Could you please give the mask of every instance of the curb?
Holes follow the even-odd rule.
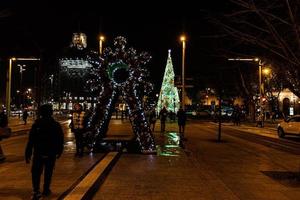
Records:
[[[121,154],[120,152],[110,152],[104,156],[101,160],[94,165],[80,181],[80,182],[75,183],[75,185],[71,186],[71,188],[61,195],[58,199],[71,200],[84,200],[91,199],[92,197],[97,191],[100,186],[104,181],[107,176],[119,158]]]
[[[263,127],[262,129],[273,131],[277,131],[277,129],[273,127]],[[224,123],[222,121],[222,126],[230,127],[235,128],[233,127],[238,127],[233,125],[232,124]],[[246,128],[258,128],[255,126],[242,125],[239,127]],[[219,123],[214,122],[210,122],[210,123],[215,125]]]

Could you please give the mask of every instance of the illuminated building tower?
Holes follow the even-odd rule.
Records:
[[[161,88],[158,101],[157,104],[156,111],[159,112],[164,106],[170,112],[177,112],[180,106],[180,102],[178,93],[178,89],[177,89],[174,84],[174,79],[175,75],[174,73],[171,55],[171,50],[169,50],[168,53],[168,57]]]
[[[70,46],[65,49],[64,50],[63,54],[59,60],[60,71],[59,75],[60,83],[60,103],[62,109],[72,109],[74,103],[80,103],[88,108],[95,105],[96,99],[86,86],[86,82],[88,78],[92,65],[90,61],[92,56],[99,57],[95,53],[87,48],[87,36],[83,33],[73,33],[72,40]]]

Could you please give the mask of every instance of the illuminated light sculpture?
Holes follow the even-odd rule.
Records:
[[[138,149],[141,153],[152,153],[156,152],[154,140],[153,136],[144,112],[143,103],[143,99],[144,95],[150,93],[152,89],[152,84],[146,81],[148,72],[143,66],[147,64],[151,58],[150,54],[143,52],[138,54],[134,48],[126,48],[127,40],[123,37],[117,37],[114,41],[113,49],[108,47],[104,49],[104,51],[99,61],[92,59],[90,61],[93,65],[91,76],[91,79],[87,82],[92,92],[98,93],[98,103],[88,122],[88,128],[94,132],[94,145],[100,144],[102,139],[106,136],[110,119],[117,100],[119,96],[123,96],[123,98],[128,105],[129,109],[129,118],[135,135],[135,139]]]
[[[175,87],[174,80],[175,76],[173,68],[172,60],[171,55],[171,50],[169,50],[168,53],[168,57],[164,75],[162,84],[159,97],[157,104],[156,111],[159,113],[162,108],[165,107],[170,112],[174,112],[175,114],[179,110],[180,104],[179,96],[177,87]]]

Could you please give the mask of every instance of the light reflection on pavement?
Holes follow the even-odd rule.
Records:
[[[179,134],[175,132],[167,132],[157,140],[157,147],[156,145],[157,151],[157,155],[160,156],[179,156],[183,153],[182,149],[179,144],[180,140]]]
[[[65,140],[64,147],[64,152],[69,153],[74,153],[76,152],[76,148],[74,134],[72,133],[70,127],[69,129],[70,120],[66,120],[65,122],[61,123],[64,133],[65,137],[64,135]]]

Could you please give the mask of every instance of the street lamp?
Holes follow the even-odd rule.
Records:
[[[182,109],[185,110],[185,58],[186,42],[186,37],[185,35],[181,35],[180,40],[182,43]]]
[[[22,65],[18,64],[17,66],[21,69],[19,70],[20,74],[20,91],[22,91],[22,81],[23,77],[22,79],[23,75],[23,71],[27,70],[25,69],[26,65]]]
[[[227,60],[232,61],[245,61],[254,62],[258,62],[259,70],[259,101],[260,113],[261,117],[263,115],[262,108],[262,62],[260,58],[230,58]]]
[[[103,43],[105,39],[106,38],[102,35],[100,35],[99,40],[99,55],[101,56],[103,52]]]
[[[10,107],[11,103],[11,81],[12,69],[13,61],[38,61],[41,59],[37,58],[17,58],[13,57],[9,59],[9,68],[7,74],[6,91],[6,108],[7,116],[10,116],[10,111],[11,111]]]
[[[53,84],[54,76],[52,73],[49,77],[51,86],[50,91],[51,89],[51,99],[53,96]]]

